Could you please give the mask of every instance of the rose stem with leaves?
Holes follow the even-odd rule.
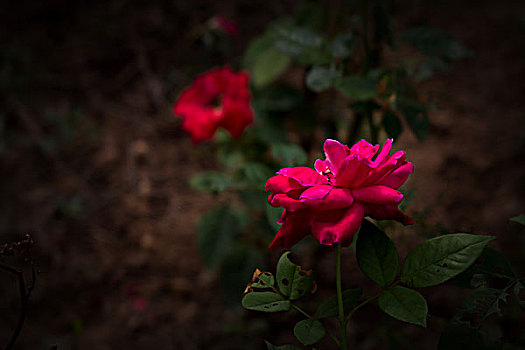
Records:
[[[346,326],[347,322],[345,318],[344,311],[342,292],[341,279],[341,244],[337,242],[336,246],[337,250],[336,255],[337,256],[336,261],[336,281],[337,293],[339,320],[341,329],[341,333],[342,349],[347,350],[348,348],[348,342],[347,337]]]
[[[297,311],[308,318],[314,320],[312,319],[316,319],[298,306],[290,302],[290,306]],[[328,334],[334,341],[337,345],[339,348],[341,345],[339,341],[335,335],[329,332],[328,333]],[[277,289],[273,288],[273,290],[277,293],[282,295]]]

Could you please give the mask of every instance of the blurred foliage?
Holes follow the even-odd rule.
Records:
[[[351,144],[363,137],[376,144],[386,136],[397,138],[408,128],[421,141],[425,139],[430,129],[429,110],[431,106],[416,85],[422,78],[422,73],[409,63],[420,57],[434,64],[431,70],[426,68],[425,78],[430,78],[441,61],[442,66],[453,60],[467,58],[471,54],[465,47],[437,29],[409,29],[398,36],[390,12],[390,3],[386,1],[362,2],[344,5],[337,12],[335,21],[329,21],[327,11],[321,2],[303,1],[292,16],[275,19],[257,36],[249,42],[241,63],[242,67],[250,72],[253,109],[255,113],[255,123],[238,139],[231,139],[225,132],[219,132],[214,140],[219,169],[198,174],[191,181],[191,187],[214,196],[217,207],[202,217],[199,226],[200,242],[201,255],[208,266],[220,270],[222,274],[228,273],[227,262],[233,251],[263,252],[279,226],[276,222],[283,211],[266,205],[265,182],[278,168],[308,165],[315,159],[321,140],[332,138]],[[390,63],[384,54],[389,50],[401,50],[400,39],[421,52],[416,56],[402,56]],[[240,228],[233,213],[243,213],[245,224]]]
[[[332,95],[335,89],[353,103],[348,105],[352,112],[351,127],[346,136],[349,144],[364,136],[377,144],[380,133],[384,132],[390,137],[398,137],[403,131],[403,120],[419,140],[424,140],[428,133],[429,125],[428,111],[431,107],[417,91],[415,84],[432,77],[435,71],[448,69],[448,62],[471,57],[472,53],[463,45],[438,29],[424,27],[408,28],[397,37],[389,10],[391,5],[385,1],[363,2],[346,7],[339,12],[336,22],[330,28],[322,27],[327,21],[323,17],[326,12],[322,4],[314,2],[304,2],[293,17],[278,19],[269,24],[264,33],[252,40],[246,52],[243,65],[252,73],[254,91],[271,87],[288,72],[300,68],[303,72],[304,86],[298,92],[307,96],[315,111],[315,100],[320,100],[324,92]],[[386,49],[398,50],[397,39],[413,46],[422,55],[404,56],[393,62],[388,62],[381,58]],[[338,130],[338,121],[342,116],[341,111],[335,110],[324,123],[333,124],[325,130]],[[375,107],[364,110],[355,108],[355,102],[374,103]],[[363,120],[368,120],[369,135],[363,135],[365,131]],[[382,117],[377,121],[372,117],[373,112]],[[318,95],[314,95],[304,91],[305,87]],[[336,138],[333,134],[327,133],[325,138]]]

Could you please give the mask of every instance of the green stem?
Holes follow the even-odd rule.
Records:
[[[339,321],[341,329],[341,333],[342,345],[341,349],[348,350],[348,342],[347,337],[346,326],[347,322],[345,318],[344,311],[342,292],[341,277],[341,244],[337,243],[337,249],[336,272],[336,277],[337,297],[338,303]]]
[[[364,116],[360,113],[355,113],[354,117],[355,117],[352,123],[349,131],[349,135],[347,136],[348,144],[352,144],[356,143]]]
[[[314,319],[314,317],[313,317],[301,308],[291,302],[290,303],[291,307],[306,317],[310,319]],[[337,345],[339,347],[340,347],[340,343],[336,336],[333,334],[329,332],[328,333],[328,334],[334,341]]]
[[[352,316],[355,312],[363,306],[373,301],[378,298],[380,294],[376,294],[378,295],[375,295],[366,299],[358,305],[357,306],[353,308],[346,318],[346,321],[348,321]]]
[[[515,277],[497,273],[492,271],[483,269],[479,269],[479,271],[484,273],[498,277],[503,278],[510,280],[514,280],[517,278]]]
[[[308,318],[312,319],[313,317],[310,315],[305,311],[303,309],[292,303],[290,303],[291,307]]]
[[[359,304],[352,309],[346,318],[346,321],[348,321],[353,315],[356,311],[365,305],[373,301],[379,297],[382,291],[381,292],[373,296],[369,297]],[[402,281],[398,280],[397,281],[390,285],[388,288],[390,288],[400,283]]]
[[[370,129],[371,139],[372,144],[377,144],[378,142],[378,129],[374,123],[373,118],[373,113],[371,110],[368,114],[367,112],[367,117],[369,124]]]
[[[519,281],[519,278],[518,278],[514,280],[508,285],[503,289],[503,293],[507,292],[507,290],[513,286],[514,284],[515,286],[515,283]]]

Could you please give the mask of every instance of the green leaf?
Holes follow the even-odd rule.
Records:
[[[288,311],[290,308],[290,301],[285,299],[279,294],[272,292],[250,292],[243,297],[242,302],[243,307],[249,310],[267,312],[273,312]]]
[[[277,265],[276,277],[279,288],[281,292],[292,300],[298,299],[313,289],[314,282],[311,270],[307,271],[303,270],[300,266],[294,264],[290,261],[289,256],[290,252],[286,252],[281,257]]]
[[[410,252],[407,256],[402,268],[401,281],[411,287],[424,287],[436,285],[442,283],[464,271],[476,260],[490,241],[495,238],[491,236],[482,236],[460,233],[441,236],[431,239],[423,243]]]
[[[323,318],[338,317],[338,308],[337,295],[333,295],[325,300],[319,306],[317,310],[316,317],[319,318]],[[360,299],[362,295],[362,289],[353,289],[351,290],[346,290],[342,292],[343,299],[343,303],[344,313],[349,312],[357,303]]]
[[[272,288],[275,284],[275,279],[273,275],[269,272],[262,272],[258,269],[257,268],[252,279],[251,284],[250,282],[249,287],[256,289],[265,289]]]
[[[315,66],[306,74],[306,84],[309,89],[315,92],[319,93],[328,89],[332,87],[338,80],[342,78],[342,71],[337,70],[333,67],[328,68],[328,67]]]
[[[305,151],[300,147],[294,144],[277,143],[271,145],[271,149],[273,158],[278,161],[281,166],[286,167],[291,167],[305,164],[307,160],[307,155]]]
[[[379,81],[380,81],[384,88],[383,94],[387,96],[402,96],[409,95],[415,93],[413,85],[409,83],[408,78],[408,73],[407,69],[400,67],[395,68],[385,69],[377,69],[371,70],[368,74],[369,77],[373,77]]]
[[[275,45],[284,53],[291,56],[298,56],[304,53],[305,50],[316,48],[320,48],[323,44],[323,39],[318,35],[309,29],[302,27],[294,27],[290,28],[282,28],[278,33],[279,37]]]
[[[353,50],[353,44],[354,36],[353,32],[348,32],[341,34],[334,39],[331,44],[331,53],[334,58],[338,58],[343,59],[348,57],[352,54]]]
[[[394,245],[387,235],[373,224],[367,220],[363,220],[357,242],[356,251],[358,264],[363,273],[382,287],[388,286],[396,277],[399,265],[397,251]]]
[[[283,54],[277,48],[273,47],[260,54],[255,60],[252,70],[253,82],[256,88],[261,88],[271,83],[287,70],[291,62],[291,58]]]
[[[282,27],[276,30],[277,41],[276,42],[276,46],[281,52],[298,60],[300,64],[307,65],[313,65],[326,64],[332,62],[332,57],[329,51],[328,45],[324,39],[309,29],[302,27]]]
[[[525,278],[521,278],[523,279],[517,280],[513,290],[514,291],[514,295],[522,311],[525,311],[525,300],[522,300],[520,297],[520,292],[525,289]]]
[[[233,169],[238,169],[239,165],[244,163],[245,159],[243,152],[233,150],[229,147],[220,147],[217,151],[217,158],[220,163],[224,168]],[[217,131],[221,131],[220,129]]]
[[[484,320],[490,315],[495,313],[501,316],[502,315],[501,310],[499,305],[501,301],[506,302],[508,295],[504,290],[489,288],[485,288],[471,293],[463,302],[459,310],[451,321],[457,324],[464,324],[473,328],[479,328]]]
[[[403,128],[403,127],[398,117],[393,113],[389,111],[385,111],[383,116],[382,123],[383,126],[387,135],[391,138],[397,139],[401,133]]]
[[[294,328],[294,334],[299,341],[304,345],[311,345],[317,342],[323,338],[326,333],[325,329],[323,325],[320,321],[313,319],[307,319],[298,322]]]
[[[257,37],[250,42],[244,56],[243,60],[243,64],[246,69],[252,69],[254,65],[257,60],[262,54],[275,46],[275,37],[269,33],[266,33]]]
[[[514,217],[513,217],[509,220],[520,224],[525,225],[525,214],[521,214],[521,215]]]
[[[418,139],[418,140],[423,141],[426,137],[430,128],[430,124],[428,116],[427,107],[423,104],[411,99],[401,96],[396,100],[396,107],[403,116],[407,123]]]
[[[260,184],[264,184],[268,178],[272,176],[273,174],[272,170],[264,164],[255,162],[250,162],[242,165],[241,170],[244,176],[249,182],[254,184],[258,187],[260,187]]]
[[[371,99],[377,96],[376,84],[374,80],[370,78],[357,76],[349,76],[351,77],[346,77],[340,80],[336,86],[339,91],[346,96],[359,101]]]
[[[436,28],[432,28],[422,26],[409,29],[400,34],[401,39],[407,42],[428,56],[433,56],[448,60],[455,60],[467,58],[472,56],[472,52],[459,42],[454,39],[444,32]]]
[[[503,276],[509,279],[514,279],[515,275],[510,265],[504,256],[499,252],[489,247],[486,247],[478,259],[466,270],[449,281],[452,283],[463,288],[476,288],[484,284],[487,284],[491,279]]]
[[[239,234],[240,226],[237,216],[227,207],[224,206],[215,208],[201,217],[198,224],[198,236],[201,258],[208,268],[216,267],[221,264],[225,256],[229,254],[234,246],[234,239]]]
[[[234,184],[233,179],[227,174],[223,172],[215,171],[208,171],[195,175],[190,181],[190,186],[194,189],[205,192],[216,193],[220,193],[225,191],[231,188]]]
[[[301,349],[292,345],[287,345],[277,346],[272,344],[267,341],[265,341],[265,342],[267,346],[267,350],[301,350]]]
[[[427,304],[423,296],[414,290],[399,286],[395,286],[383,291],[380,295],[378,301],[379,306],[384,312],[393,317],[402,321],[421,326],[426,327],[427,308]]]

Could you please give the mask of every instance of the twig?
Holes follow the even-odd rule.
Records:
[[[36,273],[33,265],[32,268],[32,280],[29,286],[26,288],[23,272],[3,263],[0,263],[0,268],[14,275],[18,278],[19,287],[21,302],[21,309],[17,324],[14,331],[5,348],[7,350],[13,349],[16,341],[21,332],[22,328],[24,324],[27,311],[28,304],[29,298],[34,288],[36,280]]]

